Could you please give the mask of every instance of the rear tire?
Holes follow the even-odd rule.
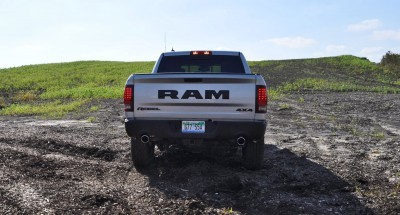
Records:
[[[257,170],[261,169],[263,164],[264,158],[264,139],[262,139],[255,142],[247,142],[242,151],[243,160],[243,164],[245,168],[252,170]]]
[[[135,140],[132,137],[131,142],[131,154],[133,163],[135,167],[146,167],[151,164],[154,158],[154,144],[148,143],[142,143],[141,141]]]

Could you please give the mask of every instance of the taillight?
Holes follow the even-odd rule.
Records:
[[[125,88],[124,95],[124,99],[125,111],[134,111],[133,102],[133,86],[126,86]]]
[[[266,86],[257,86],[256,89],[257,96],[256,99],[256,113],[266,113],[267,109],[268,98],[267,94],[267,90]]]

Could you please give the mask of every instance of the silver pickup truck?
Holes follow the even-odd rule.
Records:
[[[137,167],[144,167],[150,164],[154,157],[154,147],[164,151],[174,144],[186,149],[195,151],[221,149],[233,151],[242,148],[243,165],[249,169],[260,169],[263,163],[264,149],[264,136],[266,128],[267,92],[266,83],[261,75],[252,74],[244,56],[241,52],[225,51],[183,51],[181,52],[167,52],[162,54],[156,63],[151,74],[139,74],[131,75],[127,80],[124,94],[125,114],[125,126],[127,134],[131,137],[131,150],[133,163]]]

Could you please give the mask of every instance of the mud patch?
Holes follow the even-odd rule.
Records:
[[[269,123],[265,139],[265,163],[260,171],[250,171],[242,168],[240,153],[224,156],[194,154],[175,149],[164,152],[157,151],[154,164],[149,169],[137,171],[130,160],[130,142],[125,132],[121,118],[123,105],[114,100],[106,100],[97,114],[98,124],[90,124],[82,121],[89,116],[67,116],[66,121],[54,121],[38,120],[27,117],[0,117],[0,214],[7,214],[167,214],[400,214],[400,131],[400,96],[369,93],[310,93],[289,95],[281,101],[270,102],[267,115]],[[289,108],[282,109],[281,103],[285,103]]]
[[[81,198],[81,202],[82,201],[86,204],[90,205],[91,206],[95,206],[97,207],[111,205],[115,203],[116,203],[116,199],[115,201],[112,196],[105,196],[96,194],[94,195],[88,195]]]
[[[43,139],[35,137],[32,137],[27,139],[22,140],[20,145],[28,148],[39,149],[47,152],[48,153],[55,152],[75,156],[81,156],[86,158],[91,157],[101,159],[107,161],[113,161],[118,153],[108,148],[102,149],[104,148],[78,146],[74,144],[67,143],[56,140],[50,139]],[[0,137],[0,142],[8,142],[8,140]]]

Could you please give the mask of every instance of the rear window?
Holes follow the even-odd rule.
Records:
[[[240,56],[218,55],[202,56],[182,55],[177,56],[164,56],[161,61],[158,69],[157,73],[240,73],[244,74],[245,72]]]

